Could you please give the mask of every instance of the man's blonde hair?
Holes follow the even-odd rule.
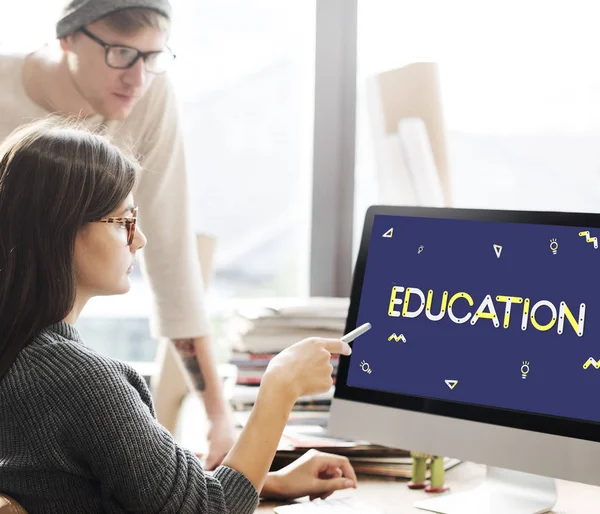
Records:
[[[111,13],[101,19],[112,29],[122,34],[129,34],[134,33],[143,28],[153,28],[164,32],[168,32],[170,28],[170,23],[168,19],[157,11],[151,9],[138,7],[119,10]]]

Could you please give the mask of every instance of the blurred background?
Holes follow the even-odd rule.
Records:
[[[372,0],[340,2],[326,0],[172,0],[175,15],[171,45],[178,59],[171,75],[179,93],[187,146],[191,202],[196,232],[215,238],[214,270],[207,297],[221,362],[228,358],[228,337],[224,325],[231,304],[239,299],[348,295],[351,269],[345,264],[342,280],[326,283],[318,278],[329,273],[327,240],[354,259],[365,210],[370,204],[411,202],[385,191],[381,147],[373,120],[373,88],[381,74],[410,68],[415,63],[433,64],[432,98],[439,103],[436,116],[443,129],[443,142],[433,149],[441,182],[424,187],[440,188],[451,206],[533,210],[568,210],[596,212],[600,202],[600,68],[596,65],[600,44],[593,1],[545,3],[534,1],[507,2]],[[109,355],[132,362],[153,362],[157,348],[148,331],[149,293],[140,273],[136,271],[133,290],[125,297],[92,300],[79,323],[87,343]],[[17,51],[32,51],[49,40],[61,0],[22,0],[0,19],[0,45]],[[320,106],[337,107],[343,110],[351,100],[355,109],[338,128],[347,130],[330,151],[353,156],[337,173],[315,158],[315,141],[321,145],[329,129],[321,125]],[[337,58],[332,52],[330,71],[323,71],[325,62],[316,58],[323,47],[340,49]],[[356,22],[345,31],[327,30],[328,24],[346,16]],[[349,187],[322,190],[332,172]],[[330,205],[341,206],[338,217],[324,215]],[[428,204],[428,199],[418,195],[413,203]],[[341,63],[345,67],[336,75],[335,66]],[[350,231],[350,238],[334,239]]]

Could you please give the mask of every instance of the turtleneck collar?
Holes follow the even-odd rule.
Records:
[[[46,330],[51,331],[65,338],[78,343],[84,343],[77,329],[72,325],[66,322],[62,321],[48,326]]]

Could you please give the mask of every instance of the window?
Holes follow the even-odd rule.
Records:
[[[501,3],[388,0],[359,0],[358,11],[357,219],[361,221],[366,206],[377,201],[378,193],[373,181],[375,164],[370,140],[365,85],[370,76],[415,62],[438,62],[452,187],[453,206],[509,209],[597,211],[600,200],[600,68],[594,65],[600,42],[594,7],[591,3],[541,4],[534,2],[505,2]]]
[[[60,8],[65,3],[60,0],[25,0],[10,3],[10,7],[5,6],[5,11],[0,18],[0,45],[2,49],[29,51],[34,50],[55,37],[55,26],[52,20],[58,19]]]
[[[275,0],[172,0],[174,15],[171,45],[177,56],[172,76],[181,102],[190,182],[191,205],[196,232],[216,237],[215,271],[209,292],[209,305],[217,307],[231,297],[294,296],[306,294],[308,286],[314,95],[314,50],[316,1],[292,0],[282,3]],[[88,343],[109,355],[126,360],[145,361],[154,359],[155,343],[151,342],[148,330],[150,298],[147,286],[137,271],[132,278],[133,290],[123,297],[95,298],[86,307],[79,322],[79,328]],[[31,51],[54,37],[54,21],[63,2],[59,0],[30,0],[12,4],[10,16],[0,18],[0,44]]]
[[[177,48],[178,60],[174,76],[183,105],[183,117],[191,182],[192,205],[197,232],[215,235],[217,240],[214,283],[210,286],[212,297],[289,296],[304,294],[308,289],[309,228],[314,96],[314,59],[315,1],[295,0],[282,3],[275,0],[213,0],[202,2],[194,0],[175,0],[173,4],[175,12],[173,46]]]

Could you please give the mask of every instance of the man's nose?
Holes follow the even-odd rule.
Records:
[[[122,78],[124,83],[132,87],[141,88],[144,84],[146,77],[145,64],[142,58],[139,58],[134,65],[130,68],[124,71]]]

